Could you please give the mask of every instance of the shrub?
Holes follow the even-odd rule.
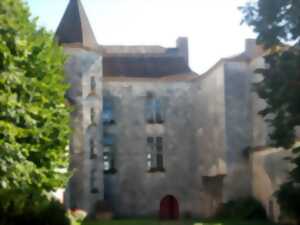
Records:
[[[60,187],[64,187],[69,175],[63,172],[62,168],[67,168],[68,156],[66,149],[69,143],[69,113],[70,109],[66,102],[64,95],[68,88],[64,78],[64,68],[65,56],[62,49],[54,40],[53,34],[38,26],[35,19],[31,18],[29,10],[24,0],[0,0],[0,131],[0,207],[7,208],[13,205],[13,209],[21,212],[29,207],[28,200],[35,205],[40,203],[33,199],[37,196],[54,191]]]
[[[48,206],[43,209],[40,215],[40,217],[44,219],[44,223],[42,224],[49,225],[70,225],[70,221],[68,217],[67,218],[67,213],[63,206],[60,202],[56,200],[52,200]]]
[[[241,199],[229,202],[224,204],[218,214],[218,217],[223,218],[233,219],[250,220],[266,220],[267,216],[265,210],[261,204],[256,200],[252,198],[244,198],[246,199]]]
[[[294,182],[287,182],[281,186],[279,191],[276,194],[280,205],[281,211],[281,217],[284,218],[288,218],[293,221],[294,219],[299,225],[300,223],[300,216],[299,212],[300,198],[300,186],[295,184]]]
[[[32,204],[28,204],[22,211],[21,213],[16,213],[12,206],[8,211],[4,211],[0,206],[0,225],[57,225],[70,225],[70,221],[66,215],[66,211],[63,207],[61,203],[56,200],[50,200],[43,199],[40,203],[38,207],[33,206]]]

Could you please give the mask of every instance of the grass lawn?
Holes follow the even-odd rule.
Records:
[[[221,221],[223,220],[217,221],[207,221],[207,222],[199,220],[193,220],[179,221],[173,222],[175,221],[170,221],[148,220],[144,220],[140,219],[142,220],[116,220],[108,221],[90,222],[86,222],[82,225],[199,225],[197,224],[206,225],[270,225],[272,224],[265,221],[261,222],[257,222],[237,221]]]

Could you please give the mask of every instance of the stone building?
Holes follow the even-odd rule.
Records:
[[[74,172],[66,191],[65,202],[68,208],[82,208],[91,213],[95,212],[95,204],[100,201],[111,205],[114,215],[133,217],[159,215],[164,218],[191,217],[212,217],[223,202],[239,198],[254,195],[267,206],[273,190],[266,197],[260,197],[257,190],[258,185],[253,185],[253,166],[256,162],[254,152],[251,157],[246,153],[250,148],[261,149],[267,145],[267,126],[257,113],[261,104],[250,88],[257,77],[253,73],[263,53],[253,40],[246,40],[246,51],[236,56],[222,59],[205,74],[199,75],[192,71],[189,65],[187,38],[178,38],[176,46],[172,48],[166,48],[159,46],[106,46],[98,45],[80,0],[71,0],[56,32],[56,38],[70,57],[65,67],[67,80],[70,84],[70,89],[66,95],[73,108],[71,125],[73,130],[70,145],[70,170]]]

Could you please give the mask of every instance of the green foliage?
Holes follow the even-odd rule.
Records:
[[[267,48],[277,46],[283,42],[294,41],[299,41],[300,27],[300,19],[299,15],[300,7],[300,2],[291,0],[258,0],[256,1],[250,1],[243,7],[241,9],[244,15],[244,20],[249,26],[253,27],[254,31],[258,34],[258,42],[263,43]]]
[[[37,27],[35,20],[31,20],[29,10],[21,0],[0,0],[0,7],[0,135],[0,204],[3,209],[18,211],[22,211],[27,204],[37,204],[42,195],[64,185],[67,176],[60,171],[66,167],[69,130],[69,111],[65,104],[64,96],[67,86],[64,82],[63,69],[65,58],[63,51],[53,40],[53,36],[44,29]]]
[[[70,221],[68,217],[67,218],[67,213],[63,206],[60,202],[53,200],[41,211],[40,217],[42,222],[39,223],[39,225],[43,224],[48,225],[70,225]]]
[[[295,136],[294,127],[300,123],[300,104],[299,100],[300,94],[300,87],[298,83],[300,80],[299,72],[298,68],[300,67],[300,52],[292,48],[287,50],[273,52],[272,54],[265,56],[265,60],[268,66],[267,68],[258,70],[257,72],[261,73],[264,78],[263,82],[257,83],[256,88],[258,93],[261,98],[265,99],[267,106],[261,113],[265,118],[267,122],[274,128],[270,134],[270,137],[273,142],[274,146],[281,146],[287,148],[291,148],[295,142]]]
[[[3,225],[21,225],[19,224],[26,225],[70,225],[70,221],[67,216],[66,212],[62,204],[55,200],[54,199],[49,201],[48,199],[44,198],[37,207],[33,206],[29,206],[24,210],[20,213],[17,213],[12,210],[8,212],[4,211],[0,207],[0,224]]]
[[[297,209],[299,209],[300,199],[300,188],[292,182],[287,182],[281,186],[281,189],[277,192],[277,196],[282,208],[284,209],[285,215],[289,216],[293,218],[299,218],[299,211],[294,210]],[[290,200],[293,199],[293,201]]]
[[[244,198],[246,199],[241,199],[229,202],[224,204],[218,215],[218,217],[225,219],[229,219],[250,220],[267,220],[266,213],[263,207],[259,202],[252,198]]]
[[[273,141],[274,146],[279,146],[287,148],[294,148],[293,152],[295,156],[290,159],[295,166],[290,175],[291,181],[283,185],[278,193],[279,202],[282,210],[294,215],[298,215],[298,220],[300,223],[300,216],[298,210],[297,204],[300,200],[300,195],[295,193],[300,192],[299,184],[300,182],[300,161],[299,148],[294,147],[295,140],[295,134],[294,130],[295,126],[300,125],[300,75],[299,71],[300,65],[300,18],[299,14],[300,10],[300,1],[282,0],[259,0],[248,4],[241,9],[244,14],[244,22],[248,23],[258,34],[257,41],[262,44],[268,49],[269,53],[265,58],[267,67],[257,71],[263,75],[263,81],[257,84],[257,91],[260,97],[266,100],[268,105],[261,113],[266,119],[273,129],[270,136]],[[289,42],[289,46],[284,45]]]

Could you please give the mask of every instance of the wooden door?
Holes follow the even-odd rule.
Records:
[[[167,220],[175,220],[179,219],[179,207],[178,202],[174,196],[168,195],[161,200],[160,205],[160,219]]]

